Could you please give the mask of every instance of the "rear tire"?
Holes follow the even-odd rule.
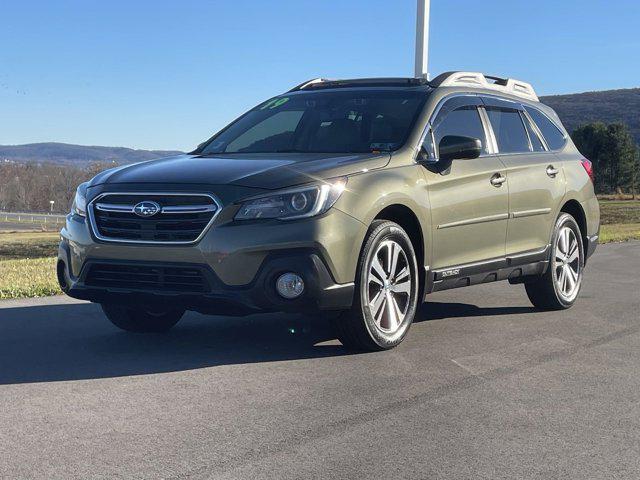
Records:
[[[549,265],[545,274],[533,281],[525,283],[525,289],[530,300],[535,307],[545,310],[560,310],[570,308],[575,302],[581,288],[584,264],[584,248],[581,234],[578,224],[572,216],[563,212],[558,218],[555,226],[551,246]]]
[[[333,319],[334,330],[339,340],[349,349],[373,351],[390,349],[400,344],[408,332],[415,315],[418,302],[419,276],[415,252],[409,236],[399,225],[391,221],[377,220],[372,223],[358,262],[353,306],[350,310]]]
[[[180,309],[176,310],[167,310],[154,312],[141,308],[124,306],[115,304],[101,304],[102,310],[110,321],[116,326],[121,329],[129,332],[144,333],[156,333],[168,331],[181,319],[185,311]]]

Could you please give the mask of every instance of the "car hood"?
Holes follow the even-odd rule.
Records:
[[[389,162],[390,154],[297,154],[287,153],[285,154],[229,154],[214,156],[183,155],[118,167],[98,174],[91,182],[91,186],[110,184],[204,184],[219,185],[228,184],[255,188],[274,189],[310,182],[316,180],[351,174],[383,167]]]

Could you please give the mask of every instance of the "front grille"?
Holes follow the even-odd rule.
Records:
[[[91,203],[90,213],[94,233],[99,240],[119,242],[167,243],[191,243],[198,239],[220,208],[213,197],[205,194],[117,194],[111,193],[100,196]],[[150,203],[159,209],[157,213],[144,217],[135,213],[135,206],[143,204],[147,207]]]
[[[212,290],[201,267],[193,266],[156,266],[103,263],[94,263],[89,265],[84,281],[87,286],[94,287],[118,288],[132,290],[159,292],[204,293]]]

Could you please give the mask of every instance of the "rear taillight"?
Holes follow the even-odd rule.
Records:
[[[592,162],[587,159],[582,159],[581,162],[582,165],[593,183],[594,180],[594,173],[593,166]]]

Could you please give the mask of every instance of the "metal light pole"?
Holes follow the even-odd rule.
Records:
[[[416,42],[415,55],[415,78],[428,78],[428,52],[430,0],[417,0]]]

